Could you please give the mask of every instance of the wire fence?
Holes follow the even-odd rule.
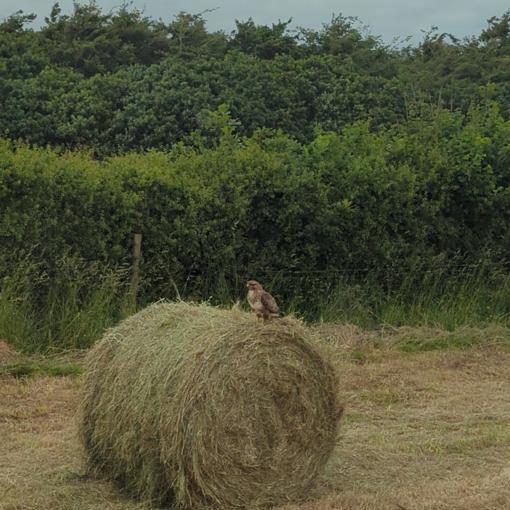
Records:
[[[434,265],[434,267],[421,266],[407,266],[403,265],[399,267],[395,265],[378,267],[370,266],[342,268],[314,269],[279,269],[255,268],[249,272],[249,270],[223,269],[220,273],[225,277],[240,279],[246,279],[255,278],[258,276],[264,276],[272,278],[303,278],[320,279],[324,278],[354,276],[376,274],[379,276],[402,275],[413,273],[416,277],[417,275],[436,274],[447,274],[454,273],[483,271],[489,269],[490,265],[483,263],[469,263],[456,264],[447,263],[439,265]],[[185,279],[211,279],[218,276],[218,271],[213,272],[206,271],[197,273],[190,273],[186,275]]]

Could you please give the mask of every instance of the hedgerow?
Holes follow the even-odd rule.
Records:
[[[143,234],[142,299],[183,296],[207,298],[224,289],[226,298],[237,296],[246,277],[257,277],[271,283],[278,295],[301,302],[332,284],[339,275],[347,273],[360,278],[370,274],[375,280],[391,285],[412,268],[420,267],[424,271],[439,260],[455,259],[464,263],[482,258],[490,251],[492,263],[505,264],[510,238],[510,122],[503,120],[495,103],[486,103],[465,115],[436,108],[419,112],[397,127],[372,133],[368,120],[345,127],[341,133],[318,132],[311,143],[301,143],[281,132],[262,130],[247,138],[239,137],[224,110],[216,114],[216,142],[196,136],[193,145],[178,144],[169,152],[134,153],[99,161],[87,152],[60,153],[51,149],[31,148],[5,141],[0,143],[0,254],[3,274],[7,274],[16,254],[28,253],[50,273],[63,255],[74,255],[86,261],[117,266],[130,265],[132,233],[139,230]],[[322,277],[307,279],[311,273]]]

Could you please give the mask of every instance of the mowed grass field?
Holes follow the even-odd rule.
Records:
[[[340,394],[346,405],[335,452],[317,491],[305,502],[283,506],[280,510],[443,510],[508,510],[510,506],[510,351],[500,329],[468,330],[451,333],[429,329],[403,329],[365,333],[354,327],[322,326],[314,329],[329,358],[338,366],[341,377]],[[52,509],[56,510],[143,509],[144,504],[130,500],[108,482],[85,476],[83,454],[77,437],[76,408],[81,382],[80,357],[25,361],[6,356],[0,371],[0,510]]]

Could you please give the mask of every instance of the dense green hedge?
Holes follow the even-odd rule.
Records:
[[[28,252],[52,271],[53,263],[69,252],[88,260],[120,265],[130,262],[132,231],[143,231],[143,257],[144,295],[148,298],[176,295],[208,297],[221,286],[238,290],[247,276],[273,282],[275,290],[282,295],[300,296],[312,291],[299,275],[317,272],[329,283],[341,272],[371,274],[380,279],[418,265],[426,267],[439,257],[459,256],[465,260],[477,259],[489,248],[495,259],[507,257],[510,246],[510,123],[501,117],[497,105],[488,103],[464,115],[438,109],[420,112],[397,128],[373,133],[363,121],[346,128],[340,133],[317,133],[312,143],[302,144],[282,133],[262,131],[247,139],[236,136],[224,110],[212,117],[222,134],[214,144],[197,136],[193,146],[178,145],[169,153],[131,154],[98,161],[84,153],[58,154],[50,149],[33,149],[3,141],[0,145],[0,255],[6,272],[14,253]]]
[[[132,66],[114,73],[85,78],[75,71],[65,68],[46,68],[31,78],[0,77],[0,136],[14,140],[21,139],[31,144],[93,149],[100,156],[152,148],[167,150],[179,141],[189,141],[192,132],[204,128],[203,120],[207,110],[214,110],[222,103],[228,104],[242,134],[250,135],[259,128],[278,128],[303,141],[310,141],[317,123],[327,129],[338,130],[354,121],[371,117],[374,126],[385,126],[402,119],[404,115],[403,87],[396,80],[382,76],[371,76],[349,68],[335,57],[317,56],[298,60],[284,55],[269,61],[234,52],[221,59],[197,59],[191,63],[178,60],[168,60],[153,66]]]
[[[19,12],[0,22],[0,137],[37,145],[92,150],[100,157],[135,150],[168,150],[179,141],[189,142],[194,131],[203,129],[204,113],[226,102],[239,125],[240,133],[248,137],[261,128],[281,129],[302,142],[311,142],[316,126],[337,132],[353,122],[370,119],[372,129],[384,128],[403,121],[419,104],[430,103],[466,112],[470,105],[480,101],[480,87],[499,102],[504,118],[510,117],[510,11],[489,20],[486,28],[478,35],[460,40],[432,29],[417,46],[389,45],[362,29],[355,19],[338,15],[318,29],[290,29],[289,22],[281,22],[268,26],[258,26],[251,20],[236,23],[236,29],[230,34],[207,31],[204,16],[181,13],[168,23],[151,19],[128,4],[105,13],[93,2],[76,2],[70,15],[63,14],[57,3],[36,30],[29,27],[35,16]]]

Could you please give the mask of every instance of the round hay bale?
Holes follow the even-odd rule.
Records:
[[[81,434],[93,472],[111,477],[140,498],[184,509],[219,508],[262,508],[306,497],[334,448],[341,408],[337,400],[337,380],[333,369],[305,338],[306,330],[297,321],[281,320],[258,324],[254,315],[237,310],[222,310],[205,305],[154,303],[108,332],[89,353],[82,408]]]

